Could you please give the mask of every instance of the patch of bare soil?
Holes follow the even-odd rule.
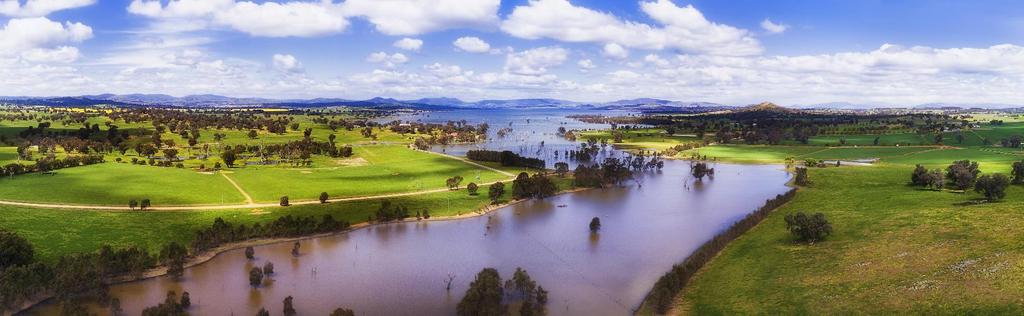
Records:
[[[335,160],[335,163],[342,166],[362,166],[369,165],[369,162],[363,158],[359,157],[357,158],[343,159]]]

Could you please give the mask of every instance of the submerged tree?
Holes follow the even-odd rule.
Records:
[[[595,232],[601,229],[601,222],[599,218],[600,217],[594,217],[590,222],[589,227],[592,232]]]
[[[297,313],[293,305],[293,298],[292,296],[288,296],[284,299],[283,304],[283,314],[286,316],[293,316],[297,314]]]
[[[255,252],[253,247],[250,246],[245,248],[245,257],[249,260],[255,259],[254,258],[254,256]]]
[[[700,162],[696,163],[695,163],[691,169],[691,174],[696,178],[701,181],[705,176],[709,174],[709,169],[706,163]]]
[[[477,274],[476,279],[471,283],[464,296],[457,306],[457,315],[462,316],[499,316],[508,314],[508,307],[502,303],[502,299],[504,295],[501,278],[498,272],[493,268],[486,268]]]
[[[268,276],[274,274],[274,266],[272,262],[268,261],[264,264],[264,265],[262,269],[263,274]]]
[[[264,275],[261,269],[257,267],[254,267],[250,270],[249,275],[249,281],[251,286],[254,287],[258,287],[262,284],[264,276]]]

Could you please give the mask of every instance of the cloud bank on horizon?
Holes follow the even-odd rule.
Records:
[[[447,96],[469,100],[552,97],[582,101],[602,101],[643,97],[736,104],[770,100],[788,105],[840,101],[889,104],[913,104],[933,102],[1024,103],[1024,47],[1018,42],[1024,32],[1024,8],[994,2],[942,3],[920,0],[897,3],[765,3],[761,1],[666,0],[614,1],[582,0],[289,0],[260,1],[214,0],[0,0],[0,95],[44,96],[113,93],[215,94],[280,98],[335,97],[355,99],[379,96],[407,98]]]

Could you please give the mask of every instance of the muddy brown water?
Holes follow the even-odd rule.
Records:
[[[699,183],[688,176],[689,163],[669,160],[663,172],[614,188],[587,191],[513,205],[481,217],[448,221],[405,223],[377,226],[332,236],[303,241],[300,256],[292,257],[290,243],[256,246],[256,260],[248,261],[241,249],[223,253],[208,262],[186,270],[183,281],[178,282],[162,277],[111,286],[111,294],[121,300],[126,315],[139,315],[143,308],[161,303],[169,290],[190,292],[193,305],[188,311],[193,315],[253,315],[263,306],[276,315],[281,313],[284,297],[291,295],[300,315],[326,315],[338,307],[352,308],[358,315],[451,315],[475,274],[485,267],[496,267],[504,279],[510,277],[516,267],[522,267],[550,293],[548,307],[550,315],[627,315],[636,307],[661,275],[710,238],[778,194],[785,192],[789,176],[780,166],[715,164],[716,176]],[[248,269],[272,261],[277,272],[260,288],[249,287]],[[27,314],[51,315],[60,310],[57,306],[43,305]],[[603,227],[594,235],[587,228],[592,217],[600,217]],[[455,275],[452,291],[444,290],[449,273]]]

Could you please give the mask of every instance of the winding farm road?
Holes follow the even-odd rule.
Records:
[[[225,173],[220,174],[229,182],[245,197],[247,202],[242,204],[196,205],[172,206],[151,206],[145,210],[150,211],[190,211],[243,209],[248,208],[259,208],[282,207],[279,203],[255,203],[251,196],[239,185]],[[100,210],[129,211],[134,210],[126,206],[100,205],[24,202],[4,200],[0,200],[0,205],[4,205],[37,208],[80,210]],[[438,189],[382,194],[365,196],[346,197],[327,200],[329,202],[344,202],[368,200],[397,197],[413,196],[450,191],[447,187]],[[509,179],[484,183],[478,185],[489,185],[497,182],[514,180],[515,175],[509,172],[474,162],[467,159],[429,151],[426,152],[461,161],[474,166],[499,173],[510,177]],[[302,200],[289,203],[292,205],[300,205],[321,204],[320,200]]]

